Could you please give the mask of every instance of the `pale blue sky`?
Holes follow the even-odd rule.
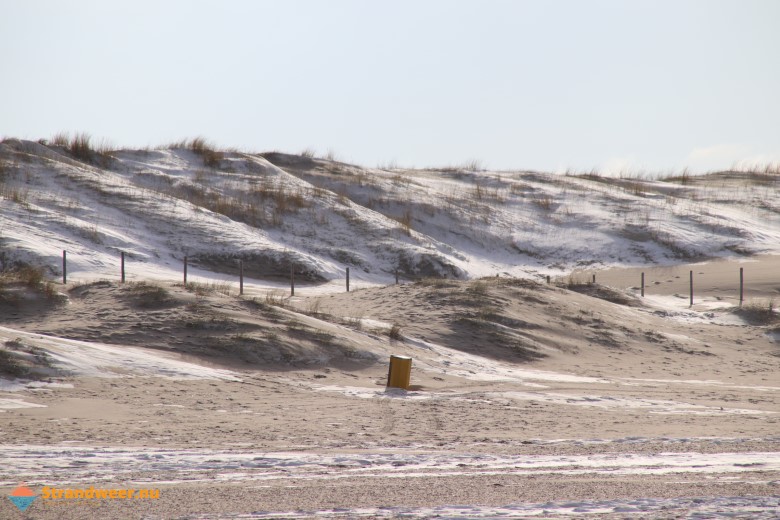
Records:
[[[125,147],[155,145],[201,134],[218,144],[255,150],[334,150],[340,158],[368,165],[394,161],[401,165],[436,166],[477,159],[489,167],[549,170],[629,167],[662,170],[690,166],[696,170],[727,168],[737,161],[780,161],[780,0],[630,1],[378,1],[358,0],[298,1],[0,0],[0,50],[3,65],[0,80],[0,135],[35,139],[63,131],[83,131]]]

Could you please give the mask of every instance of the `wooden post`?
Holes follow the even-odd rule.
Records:
[[[694,300],[693,291],[693,271],[691,270],[689,274],[690,280],[690,305],[692,308],[693,304],[693,298]]]
[[[596,276],[595,272],[592,276],[592,283],[595,284],[596,282]]]
[[[294,296],[294,288],[295,290],[294,281],[294,262],[292,262],[290,268],[290,272],[291,292],[291,296]]]
[[[641,274],[641,296],[644,297],[645,295],[645,274],[643,271]]]
[[[65,250],[63,250],[62,255],[62,283],[65,284],[67,283],[67,273],[66,258],[66,254],[67,254]]]
[[[121,253],[121,259],[120,263],[121,267],[121,283],[125,283],[125,254],[123,250]]]
[[[395,271],[395,284],[398,285],[399,283],[399,273],[397,268]]]
[[[350,290],[350,269],[348,266],[346,269],[346,292],[349,292]]]
[[[550,275],[547,275],[546,278],[547,284],[550,284],[551,283],[551,279]]]
[[[183,282],[186,287],[187,281],[188,259],[188,258],[185,254],[183,264]]]
[[[744,300],[744,282],[743,271],[743,267],[740,267],[740,288],[739,301],[739,305],[741,308]]]
[[[239,295],[243,295],[244,280],[243,277],[243,261],[239,259],[239,272],[240,284]]]

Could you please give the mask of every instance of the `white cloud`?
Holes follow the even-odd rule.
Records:
[[[747,157],[751,155],[751,149],[747,146],[739,144],[719,144],[715,145],[695,148],[691,151],[683,162],[683,167],[687,167],[696,172],[703,172],[715,170],[722,170],[730,168],[742,161]]]

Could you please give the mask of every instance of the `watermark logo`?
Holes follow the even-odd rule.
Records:
[[[26,511],[29,506],[38,498],[30,488],[26,486],[23,481],[8,497],[21,512]]]
[[[63,488],[46,486],[42,487],[40,495],[36,495],[23,481],[8,497],[21,512],[25,512],[39,497],[44,508],[61,504],[71,503],[86,504],[94,504],[101,500],[156,500],[160,498],[160,489],[96,488],[92,485],[87,488]]]

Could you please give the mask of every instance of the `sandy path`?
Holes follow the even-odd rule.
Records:
[[[721,260],[664,267],[638,268],[614,268],[595,272],[598,282],[618,288],[640,288],[641,273],[645,272],[646,296],[657,295],[671,296],[677,294],[684,296],[680,303],[687,306],[689,293],[690,271],[694,273],[694,302],[717,299],[731,305],[737,305],[739,301],[739,269],[744,268],[745,300],[780,298],[780,255],[766,255],[737,260]],[[582,277],[587,280],[594,272],[583,272]]]

